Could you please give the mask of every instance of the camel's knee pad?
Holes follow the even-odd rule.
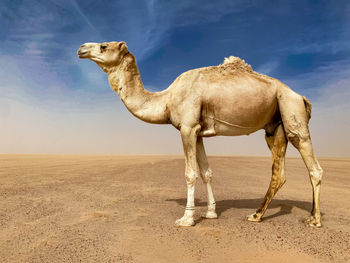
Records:
[[[213,173],[211,169],[209,167],[206,172],[203,174],[202,173],[202,178],[205,183],[210,183],[212,180],[212,175]]]
[[[310,138],[309,134],[305,132],[301,132],[297,130],[293,131],[291,130],[287,130],[286,133],[288,141],[289,141],[297,148],[298,148],[302,145],[301,144],[306,142],[311,139]]]
[[[290,141],[294,146],[298,148],[300,143],[300,139],[298,135],[298,134],[291,132],[287,132],[287,137],[288,141]]]
[[[316,184],[317,185],[319,185],[321,183],[323,174],[323,169],[321,168],[317,168],[310,172],[310,175],[312,182]]]
[[[194,183],[196,180],[198,176],[198,172],[197,174],[196,172],[192,170],[190,171],[185,173],[185,176],[187,184],[190,185],[194,184]]]

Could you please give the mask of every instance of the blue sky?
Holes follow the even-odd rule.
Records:
[[[3,127],[0,152],[55,153],[139,153],[141,144],[142,153],[178,153],[179,147],[174,151],[171,145],[166,149],[154,147],[158,139],[152,137],[155,133],[166,142],[176,134],[167,129],[141,124],[125,111],[116,94],[109,88],[106,75],[92,62],[79,60],[76,55],[77,48],[84,42],[126,41],[130,51],[135,55],[145,87],[152,91],[164,90],[181,73],[192,68],[220,64],[225,56],[235,55],[244,59],[257,71],[280,79],[293,89],[309,98],[314,105],[316,141],[325,145],[318,149],[324,155],[350,155],[349,143],[344,145],[345,139],[338,134],[347,134],[350,125],[348,120],[350,93],[350,1],[222,1],[180,0],[176,1],[150,0],[107,1],[73,0],[52,1],[20,0],[1,0],[0,9],[0,123]],[[147,134],[142,140],[146,139],[153,143],[126,141],[119,138],[130,137],[129,129]],[[237,154],[238,152],[211,146],[213,153]],[[335,136],[340,137],[334,142],[324,139]],[[250,150],[242,154],[254,154],[254,147]],[[266,154],[265,149],[255,154]]]

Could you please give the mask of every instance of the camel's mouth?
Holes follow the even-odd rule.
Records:
[[[89,52],[87,51],[81,51],[79,48],[78,53],[78,57],[81,58],[88,58],[89,56]]]
[[[77,52],[78,57],[81,59],[89,59],[97,63],[104,63],[104,61],[100,53],[99,55],[99,50],[96,44],[97,43],[86,43],[82,45],[81,45]]]

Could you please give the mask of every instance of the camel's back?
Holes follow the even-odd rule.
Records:
[[[189,105],[194,102],[200,104],[202,125],[208,127],[208,129],[215,127],[215,135],[238,135],[250,133],[262,128],[271,120],[277,109],[277,89],[276,80],[267,76],[259,74],[253,71],[251,67],[243,61],[237,58],[221,65],[197,69],[186,72],[180,76],[174,83],[173,94],[173,98],[181,98],[176,104],[185,104]]]
[[[181,74],[171,85],[169,88],[173,93],[196,93],[200,90],[204,92],[212,91],[222,93],[228,88],[230,93],[239,93],[239,88],[244,87],[252,91],[256,85],[262,85],[270,89],[277,80],[268,76],[254,72],[250,65],[240,58],[231,56],[231,57],[225,59],[223,64],[216,66],[204,67],[190,70]]]

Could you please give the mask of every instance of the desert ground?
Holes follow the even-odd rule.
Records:
[[[187,228],[174,227],[175,220],[183,215],[186,199],[186,185],[184,175],[184,160],[182,156],[71,156],[27,155],[0,155],[0,262],[196,262],[316,262],[350,262],[350,159],[331,158],[319,160],[325,171],[321,191],[321,208],[324,226],[320,228],[308,228],[303,221],[311,211],[312,192],[306,168],[300,158],[287,158],[286,163],[287,182],[276,196],[261,223],[248,222],[245,217],[254,212],[260,203],[268,187],[271,171],[271,160],[267,157],[209,157],[214,174],[213,188],[217,203],[218,219],[202,219],[199,214],[206,209],[206,191],[200,179],[196,182],[196,226]]]

